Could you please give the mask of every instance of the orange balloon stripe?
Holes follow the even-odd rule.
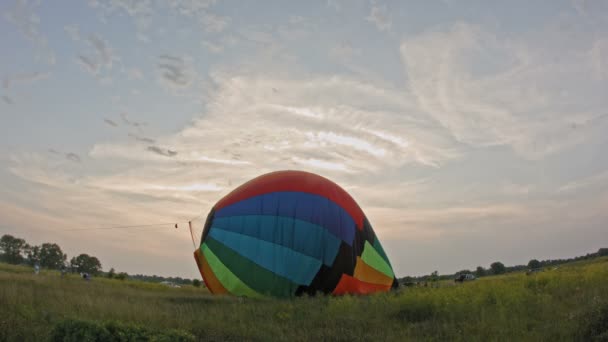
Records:
[[[194,254],[202,276],[205,283],[210,292],[214,294],[224,294],[229,293],[224,287],[219,281],[213,272],[207,261],[202,254],[198,248]]]
[[[353,294],[368,294],[378,292],[385,292],[390,291],[391,285],[385,285],[373,284],[361,281],[357,279],[346,274],[343,274],[338,284],[332,293],[332,294],[336,295]]]
[[[361,257],[357,257],[357,261],[356,266],[354,272],[354,278],[367,283],[391,286],[394,279],[387,276],[381,272],[370,266],[363,261]]]

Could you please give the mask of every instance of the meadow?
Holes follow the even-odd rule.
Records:
[[[519,273],[487,277],[461,284],[443,282],[434,287],[408,287],[391,293],[368,296],[330,296],[302,297],[288,300],[223,297],[212,296],[205,289],[188,286],[173,288],[158,284],[136,281],[95,278],[88,282],[75,276],[62,277],[55,271],[44,271],[37,276],[28,267],[0,264],[0,341],[95,340],[96,333],[86,335],[86,330],[115,332],[121,329],[122,340],[130,340],[125,331],[135,331],[151,340],[238,341],[304,341],[317,340],[350,341],[456,340],[469,341],[553,341],[557,340],[608,341],[608,258],[604,257],[565,265],[530,275]]]

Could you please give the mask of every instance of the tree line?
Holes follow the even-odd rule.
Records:
[[[59,245],[55,243],[44,243],[38,246],[28,244],[24,239],[5,234],[0,239],[0,261],[12,264],[24,264],[32,266],[38,265],[43,268],[58,270],[68,270],[72,272],[85,273],[95,275],[100,273],[102,269],[101,263],[96,257],[83,253],[71,258],[68,263],[67,254],[64,253]]]
[[[436,281],[453,279],[461,274],[473,274],[477,277],[481,277],[493,275],[497,275],[519,271],[539,269],[546,267],[551,267],[571,262],[590,259],[602,256],[608,256],[608,248],[600,248],[597,252],[571,258],[563,259],[551,259],[543,260],[531,259],[527,265],[522,265],[506,266],[501,262],[497,261],[492,263],[489,268],[478,266],[474,271],[467,269],[459,271],[454,274],[449,274],[439,275],[437,270],[433,272],[429,275],[419,276],[408,276],[398,279],[400,283],[405,284],[420,282]]]
[[[0,262],[33,266],[38,265],[43,268],[54,270],[64,270],[76,273],[87,273],[91,275],[102,276],[120,280],[133,279],[150,282],[158,282],[167,281],[175,284],[200,286],[201,282],[197,279],[192,280],[179,277],[164,277],[155,275],[149,276],[139,274],[131,275],[125,272],[116,272],[113,267],[107,272],[103,272],[101,263],[97,257],[83,253],[71,258],[68,263],[68,258],[59,245],[55,243],[44,243],[38,246],[28,244],[24,239],[5,234],[0,239]]]

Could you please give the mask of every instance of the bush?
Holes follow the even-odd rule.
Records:
[[[165,331],[153,330],[138,326],[111,321],[102,323],[98,322],[69,319],[56,324],[51,333],[51,341],[81,342],[92,342],[101,341],[105,342],[118,341],[155,341],[159,342],[163,341],[176,341],[181,342],[194,341],[194,336],[188,332],[180,330],[167,330]]]
[[[197,279],[195,279],[192,281],[192,285],[195,287],[200,287],[201,285],[201,281]]]

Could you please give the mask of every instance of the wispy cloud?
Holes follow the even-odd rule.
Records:
[[[100,65],[95,61],[87,56],[79,55],[78,60],[80,63],[85,69],[86,70],[92,74],[96,75],[99,71]]]
[[[40,5],[40,1],[18,0],[14,2],[14,6],[4,13],[5,18],[16,26],[19,30],[36,48],[38,52],[38,59],[44,59],[48,64],[55,65],[55,54],[49,49],[47,39],[41,32],[40,28],[39,28],[41,20],[36,11]]]
[[[80,41],[81,39],[80,30],[78,26],[74,25],[66,25],[65,27],[64,25],[64,30],[71,40],[76,41]]]
[[[139,80],[144,78],[144,75],[142,71],[138,68],[136,68],[134,67],[127,70],[127,76],[129,80]]]
[[[114,127],[118,127],[118,124],[114,121],[110,119],[104,118],[104,122],[108,125]]]
[[[129,133],[128,135],[133,138],[137,141],[149,144],[153,144],[157,141],[151,138],[139,136],[135,134]]]
[[[3,77],[2,81],[4,89],[10,89],[13,85],[21,83],[26,84],[35,83],[42,80],[49,78],[51,76],[51,72],[41,72],[35,71],[37,72],[24,73],[20,73],[8,75]]]
[[[331,48],[329,52],[329,56],[337,61],[342,62],[349,61],[356,55],[360,54],[360,50],[353,47],[351,43],[347,42],[343,42],[338,44]]]
[[[374,24],[378,30],[383,31],[390,31],[392,24],[392,20],[388,9],[386,5],[380,5],[373,2],[369,15],[365,19],[370,22]]]
[[[579,143],[589,136],[599,136],[600,130],[608,128],[608,120],[596,120],[597,112],[603,105],[598,90],[592,86],[582,87],[572,85],[587,84],[582,80],[591,77],[587,54],[539,49],[536,41],[511,42],[471,25],[458,24],[448,29],[432,31],[404,41],[401,46],[401,53],[410,82],[410,86],[421,107],[447,130],[457,141],[474,146],[508,145],[525,158],[538,159]],[[546,63],[552,53],[559,53],[561,58],[559,63]],[[571,108],[589,108],[583,111]],[[563,96],[567,92],[571,95]]]
[[[557,193],[570,193],[591,188],[597,190],[601,188],[608,187],[608,171],[604,171],[596,174],[571,181],[564,184],[557,189]]]
[[[81,160],[80,156],[75,153],[69,153],[65,154],[66,159],[70,160],[71,161],[79,163],[81,162]]]
[[[157,65],[161,84],[170,89],[174,90],[178,90],[186,88],[190,86],[196,77],[196,73],[192,66],[191,58],[168,55],[164,54],[159,56]]]
[[[91,53],[87,54],[82,54],[78,56],[78,60],[85,70],[92,74],[97,76],[102,70],[111,70],[113,65],[113,61],[117,59],[114,55],[113,51],[107,42],[98,35],[96,34],[90,34],[85,40],[88,45],[93,48]]]
[[[157,146],[149,146],[145,149],[147,150],[163,156],[170,157],[176,156],[178,153],[178,152],[168,149],[164,149]]]
[[[122,121],[125,125],[130,126],[136,128],[140,128],[148,125],[148,123],[147,122],[139,121],[135,121],[130,119],[128,115],[128,114],[123,112],[123,113],[120,114]]]
[[[57,149],[49,148],[48,151],[50,153],[57,156],[60,156],[71,162],[79,163],[82,161],[81,157],[77,154],[73,152],[62,152],[55,150]],[[19,160],[14,158],[16,157],[13,157],[14,160]],[[28,158],[33,158],[30,156],[28,156]]]
[[[4,95],[3,94],[2,99],[5,103],[9,105],[14,104],[14,101],[9,97],[10,96]]]

